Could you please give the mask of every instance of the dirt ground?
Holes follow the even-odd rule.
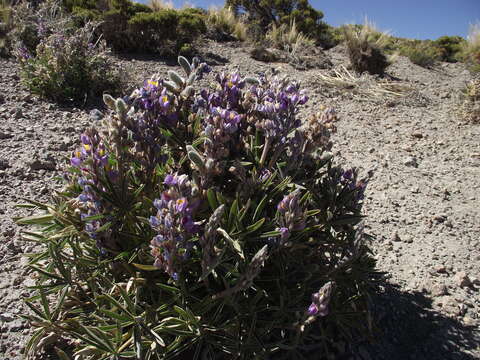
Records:
[[[348,62],[343,48],[337,46],[326,54],[334,66],[330,69],[299,70],[286,63],[262,63],[250,58],[248,50],[235,43],[222,44],[211,42],[204,45],[204,57],[212,63],[215,71],[238,68],[242,74],[252,76],[265,71],[279,71],[300,82],[311,98],[304,112],[317,111],[322,104],[336,107],[339,115],[338,131],[333,137],[333,151],[339,163],[360,168],[363,174],[373,173],[367,190],[364,210],[367,230],[373,237],[371,245],[377,259],[379,270],[386,272],[384,291],[374,303],[381,330],[373,343],[358,344],[356,359],[480,359],[480,124],[466,124],[457,115],[460,91],[472,77],[462,64],[440,63],[432,69],[424,69],[401,57],[388,70],[388,81],[369,76],[335,85],[330,81],[336,69],[346,76],[344,68]],[[88,109],[58,106],[30,95],[19,82],[17,66],[12,60],[0,60],[0,359],[22,359],[21,350],[31,331],[27,323],[17,316],[27,311],[21,299],[29,294],[27,287],[35,284],[25,267],[25,255],[33,250],[35,245],[20,240],[20,231],[11,218],[26,213],[15,206],[25,198],[45,201],[53,189],[61,187],[60,175],[67,158],[78,142],[82,129],[92,124]],[[138,84],[153,73],[165,74],[172,67],[159,58],[118,58],[118,65],[133,69]]]

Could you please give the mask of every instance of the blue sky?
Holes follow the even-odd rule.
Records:
[[[310,0],[310,4],[324,13],[324,20],[331,25],[337,26],[347,23],[362,23],[365,16],[376,24],[380,30],[389,30],[394,36],[423,39],[435,39],[444,35],[455,35],[466,36],[470,24],[480,21],[480,0]],[[188,2],[199,7],[207,8],[211,5],[224,5],[224,0],[189,0]],[[173,0],[174,4],[179,7],[183,4],[185,0]]]

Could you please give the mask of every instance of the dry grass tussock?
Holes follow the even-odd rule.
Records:
[[[173,10],[171,9],[176,9],[174,4],[172,0],[149,0],[148,6],[155,12],[167,9]],[[181,8],[191,8],[195,6],[191,3],[187,1],[186,1],[182,4]]]
[[[284,50],[288,52],[293,55],[302,47],[314,45],[314,41],[310,39],[305,35],[298,30],[296,26],[295,19],[288,25],[282,24],[278,27],[275,23],[266,35],[266,39],[271,42],[273,46],[279,49]]]
[[[349,91],[364,98],[376,98],[383,97],[388,98],[403,97],[413,90],[413,89],[405,84],[384,79],[378,80],[371,76],[365,74],[359,75],[351,72],[342,66],[338,69],[333,69],[330,74],[320,74],[318,78],[322,84],[330,87],[334,87]]]
[[[366,18],[363,26],[349,25],[343,27],[343,34],[351,63],[354,70],[361,73],[366,71],[372,74],[383,74],[386,68],[395,60],[395,56],[389,57],[385,55],[383,50],[390,40],[390,33],[379,31],[374,24]]]
[[[470,26],[469,33],[467,37],[467,41],[464,43],[463,52],[464,57],[467,62],[471,65],[471,69],[475,72],[480,72],[480,22]]]
[[[222,8],[211,6],[208,12],[208,16],[207,20],[211,25],[220,30],[231,35],[235,36],[239,40],[244,42],[247,38],[247,28],[246,24],[236,17],[233,11],[230,7],[224,7]]]
[[[459,108],[459,114],[461,118],[470,123],[480,123],[480,78],[471,81],[467,84],[461,96],[462,101]]]

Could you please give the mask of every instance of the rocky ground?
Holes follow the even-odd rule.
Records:
[[[358,359],[480,359],[480,200],[478,181],[480,177],[480,124],[464,124],[456,115],[459,92],[472,77],[462,64],[441,64],[432,69],[418,67],[402,57],[387,70],[397,95],[379,91],[385,80],[364,76],[355,84],[342,87],[328,85],[320,75],[330,76],[348,62],[343,49],[338,47],[326,52],[334,68],[301,70],[287,63],[264,63],[251,59],[247,50],[234,43],[220,44],[211,42],[204,45],[203,57],[218,71],[237,68],[244,74],[251,75],[264,71],[280,71],[301,82],[311,96],[306,112],[315,111],[323,104],[336,107],[340,116],[333,150],[339,162],[359,167],[363,173],[372,172],[365,205],[367,231],[373,236],[372,246],[380,270],[386,272],[388,280],[375,304],[381,330],[372,344],[358,344]],[[20,359],[23,346],[31,331],[25,321],[18,317],[26,311],[21,299],[29,294],[27,287],[34,284],[24,266],[26,262],[24,255],[32,251],[36,245],[22,242],[19,229],[11,218],[26,214],[24,210],[14,207],[25,198],[47,200],[51,190],[60,187],[61,167],[78,142],[82,129],[91,124],[89,109],[62,107],[31,96],[20,84],[16,64],[12,61],[0,60],[0,259],[0,359]],[[118,58],[118,66],[131,66],[138,82],[154,73],[165,73],[171,67],[159,58]]]

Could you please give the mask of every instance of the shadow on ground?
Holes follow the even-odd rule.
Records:
[[[361,351],[356,358],[378,360],[388,359],[389,360],[421,359],[430,360],[467,360],[480,359],[480,332],[478,327],[468,326],[453,318],[448,317],[433,310],[432,305],[432,300],[419,292],[408,293],[401,291],[398,287],[391,284],[385,284],[383,292],[375,298],[373,311],[378,320],[378,330],[375,337],[375,343],[362,345],[357,348]]]

